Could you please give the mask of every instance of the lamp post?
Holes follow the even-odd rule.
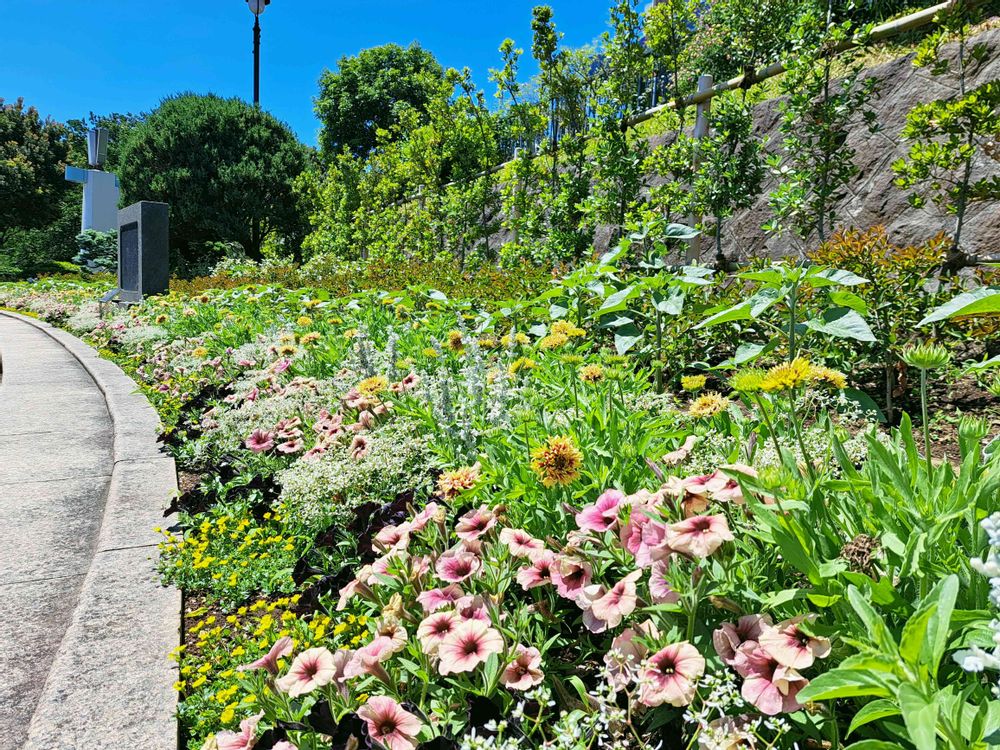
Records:
[[[259,18],[264,12],[271,0],[246,0],[248,6],[255,18],[253,30],[253,41],[254,45],[253,49],[254,61],[254,91],[253,100],[255,105],[259,106],[260,61],[260,27]]]

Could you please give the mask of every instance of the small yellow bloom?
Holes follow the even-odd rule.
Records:
[[[568,485],[580,477],[583,455],[568,436],[554,436],[549,438],[544,445],[540,446],[532,451],[532,468],[539,477],[545,487],[551,487],[557,485]]]
[[[698,418],[709,418],[726,410],[730,403],[728,399],[715,392],[708,392],[691,402],[688,409],[688,414],[693,417]]]
[[[298,318],[296,322],[301,327],[307,327],[313,324],[313,319],[308,316],[303,315]]]
[[[707,377],[703,375],[694,375],[690,376],[683,376],[681,379],[681,386],[685,391],[696,392],[705,387],[707,381]]]

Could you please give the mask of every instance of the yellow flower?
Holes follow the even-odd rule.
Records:
[[[280,356],[289,357],[293,356],[297,353],[298,349],[294,345],[288,344],[282,344],[277,350]]]
[[[555,322],[551,326],[551,333],[554,335],[563,335],[568,338],[572,338],[585,336],[586,332],[585,330],[574,325],[570,322],[566,320],[560,320]]]
[[[703,375],[695,375],[691,376],[683,376],[681,379],[681,386],[685,391],[696,392],[702,389],[706,385],[707,377]]]
[[[358,334],[358,330],[355,328],[351,328],[344,331],[343,336],[347,339],[351,339],[355,338]]]
[[[530,343],[530,340],[528,336],[522,332],[519,332],[514,335],[513,342],[519,345],[526,345]],[[501,337],[501,345],[508,348],[512,342],[511,336],[509,334]]]
[[[759,392],[762,388],[766,372],[760,368],[747,368],[737,372],[729,380],[730,387],[739,392],[746,393],[752,393]]]
[[[192,352],[192,356],[201,359],[206,357],[209,351],[204,347],[200,346],[195,348]]]
[[[433,347],[427,347],[422,350],[422,354],[427,357],[432,358],[438,358],[438,353]]]
[[[320,333],[315,331],[311,331],[302,335],[300,339],[301,344],[306,345],[317,341],[322,337]]]
[[[561,333],[551,333],[540,340],[538,345],[541,350],[548,350],[558,348],[564,345],[569,341],[569,337],[565,334]]]
[[[313,324],[313,319],[308,316],[303,315],[298,318],[296,322],[301,327],[307,327]]]
[[[605,376],[603,367],[597,364],[589,364],[580,368],[579,373],[580,380],[584,382],[593,384],[599,382],[604,379]]]
[[[794,389],[808,382],[810,378],[812,367],[808,360],[802,357],[798,357],[791,362],[778,365],[767,371],[761,383],[761,389],[769,393],[786,391]]]
[[[227,707],[220,716],[220,722],[223,724],[228,724],[234,720],[235,714],[235,710],[231,707]]]
[[[438,484],[439,491],[444,498],[449,500],[474,487],[480,476],[480,466],[478,463],[472,466],[463,467],[450,471],[445,472],[439,477]]]
[[[730,403],[728,399],[715,392],[708,392],[691,402],[688,409],[688,414],[693,417],[698,418],[708,418],[713,416],[726,410]]]
[[[160,314],[155,317],[155,323],[160,324],[167,322],[168,316],[164,314]]]
[[[844,389],[847,385],[847,380],[845,374],[837,370],[821,365],[813,365],[810,370],[810,381],[824,383],[836,389]]]
[[[540,446],[532,451],[532,468],[539,477],[545,487],[570,484],[580,476],[583,456],[579,450],[568,436],[555,436],[548,438],[545,445]]]
[[[513,362],[508,369],[509,375],[515,375],[522,370],[530,370],[536,367],[535,361],[526,357],[521,357]]]
[[[365,379],[357,385],[358,392],[363,396],[370,398],[374,396],[388,388],[389,383],[387,378],[381,375],[377,375]]]
[[[461,353],[464,349],[464,344],[461,331],[453,330],[447,334],[447,346],[452,352]]]

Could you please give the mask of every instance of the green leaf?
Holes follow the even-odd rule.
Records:
[[[689,226],[677,223],[669,223],[662,229],[662,237],[669,239],[678,239],[683,240],[692,239],[702,233],[698,230]]]
[[[935,699],[928,700],[913,684],[905,683],[898,688],[897,697],[905,725],[911,740],[918,750],[936,750],[936,729],[938,714],[938,705]]]
[[[852,402],[861,408],[863,411],[873,413],[877,421],[884,424],[886,421],[886,417],[877,404],[869,395],[862,391],[854,388],[846,388],[842,392],[846,400]]]
[[[624,355],[638,343],[643,339],[642,331],[634,325],[629,324],[620,327],[616,330],[614,338],[616,350],[619,355]]]
[[[825,310],[820,317],[805,321],[806,328],[833,336],[867,342],[872,342],[876,340],[868,324],[854,309],[842,307]]]
[[[844,748],[844,750],[904,750],[903,746],[896,743],[871,739],[866,739],[852,744]]]
[[[1000,315],[1000,288],[992,287],[984,287],[960,294],[944,304],[934,309],[931,313],[918,323],[918,327],[939,321],[972,316],[995,316]]]
[[[870,696],[884,698],[892,697],[882,674],[872,673],[866,670],[856,670],[836,668],[814,678],[797,694],[797,699],[802,703],[840,698]]]
[[[877,613],[865,597],[854,585],[848,587],[847,595],[849,602],[863,624],[869,636],[882,652],[891,655],[896,654],[898,648],[896,642],[883,619]]]
[[[738,304],[714,314],[699,323],[693,330],[739,320],[744,320],[756,318],[779,300],[781,295],[778,289],[766,288],[759,291],[746,300]]]
[[[867,315],[869,311],[867,303],[863,299],[851,292],[840,290],[836,291],[830,291],[829,296],[830,300],[836,305],[852,309],[863,315]]]
[[[616,292],[608,297],[597,311],[596,315],[600,316],[610,312],[618,311],[625,308],[628,300],[635,296],[636,292],[636,285],[632,284],[625,288]]]
[[[890,716],[899,715],[901,711],[893,701],[886,699],[876,699],[862,707],[855,715],[850,724],[847,734],[850,735],[859,727],[874,721]]]
[[[854,286],[869,283],[869,280],[851,272],[837,269],[825,269],[818,272],[808,274],[808,282],[815,287],[821,287],[834,285],[847,286]]]

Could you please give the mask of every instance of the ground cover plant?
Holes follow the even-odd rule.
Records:
[[[186,593],[184,642],[175,653],[184,741],[191,748],[577,748],[730,747],[987,748],[1000,730],[996,635],[1000,409],[992,339],[975,337],[997,315],[1000,292],[989,280],[941,278],[936,294],[908,295],[860,268],[776,263],[729,276],[703,267],[670,268],[655,261],[686,230],[653,226],[624,240],[616,250],[515,299],[493,301],[450,296],[426,284],[336,297],[321,289],[260,284],[169,295],[99,318],[100,285],[58,280],[0,286],[0,305],[56,322],[81,336],[130,372],[160,411],[167,444],[180,463],[182,491],[163,524],[162,577]],[[896,415],[888,422],[882,379],[858,366],[883,336],[896,356]],[[943,435],[936,417],[954,413],[941,388],[978,393]],[[877,271],[883,240],[876,234],[829,241],[875,248],[862,260]],[[927,273],[917,252],[898,288],[918,289]],[[826,244],[826,259],[858,258]],[[892,327],[895,311],[913,323]]]

